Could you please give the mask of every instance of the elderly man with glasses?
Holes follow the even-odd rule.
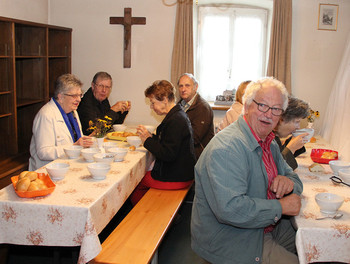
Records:
[[[295,231],[290,221],[290,217],[299,214],[301,203],[302,184],[298,176],[282,157],[278,144],[274,140],[274,135],[272,131],[278,122],[288,102],[288,95],[284,85],[279,81],[272,78],[266,78],[251,82],[247,87],[243,100],[244,112],[237,121],[226,128],[214,137],[203,152],[195,167],[195,195],[193,204],[191,225],[192,247],[196,253],[211,263],[298,263],[295,246]]]
[[[122,124],[131,107],[130,101],[119,101],[114,104],[111,107],[108,98],[111,92],[112,88],[112,77],[106,72],[99,72],[94,75],[91,86],[88,90],[84,95],[78,108],[78,112],[80,117],[84,135],[89,135],[92,131],[89,130],[89,122],[92,121],[93,122],[97,119],[106,119],[106,115],[111,120],[112,124]]]

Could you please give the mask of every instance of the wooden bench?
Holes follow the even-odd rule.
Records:
[[[89,264],[109,264],[116,263],[120,264],[135,263],[139,264],[152,262],[157,264],[157,250],[163,238],[186,196],[191,186],[187,188],[179,190],[166,190],[150,189],[107,238],[102,245],[102,251]]]

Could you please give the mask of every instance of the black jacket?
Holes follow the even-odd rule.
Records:
[[[161,124],[157,127],[156,134],[149,138],[148,137],[144,143],[144,147],[152,153],[155,157],[155,164],[151,173],[153,179],[165,182],[183,182],[193,180],[194,176],[194,166],[196,161],[195,159],[193,143],[192,130],[190,122],[186,114],[179,105],[175,105],[169,112],[163,120]]]
[[[281,153],[283,157],[286,161],[289,166],[294,170],[298,167],[298,164],[295,158],[296,157],[306,151],[305,147],[299,148],[301,149],[296,150],[294,154],[287,148],[287,146],[290,141],[292,137],[288,138],[284,143],[283,146],[279,137],[275,136],[275,141],[276,141],[280,148]]]
[[[90,87],[83,97],[77,109],[82,126],[82,130],[84,135],[89,135],[92,131],[88,131],[89,125],[90,120],[94,122],[97,118],[102,119],[106,119],[103,117],[107,116],[111,118],[113,124],[122,124],[125,118],[129,111],[125,111],[124,113],[118,112],[111,110],[109,101],[106,99],[100,103],[94,96],[91,87]]]

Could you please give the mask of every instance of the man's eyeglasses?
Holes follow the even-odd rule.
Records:
[[[82,98],[83,96],[83,94],[65,94],[63,95],[69,96],[75,99]]]
[[[329,178],[331,179],[333,183],[339,184],[343,184],[350,187],[350,184],[345,183],[342,179],[336,176],[333,176]]]
[[[269,111],[271,108],[271,113],[276,116],[278,116],[282,115],[283,111],[283,109],[274,107],[271,107],[265,104],[259,103],[254,100],[252,101],[257,104],[258,108],[259,111],[265,113]]]
[[[102,84],[94,84],[100,89],[104,89],[105,88],[107,90],[111,89],[111,86],[107,86]]]

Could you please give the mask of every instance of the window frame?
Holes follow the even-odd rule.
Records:
[[[262,54],[263,52],[262,61],[262,75],[265,76],[267,71],[267,68],[269,52],[271,30],[272,12],[272,5],[270,8],[265,6],[256,6],[232,4],[205,4],[196,6],[195,11],[194,19],[195,21],[194,26],[195,40],[194,38],[195,55],[194,62],[195,74],[199,82],[199,88],[198,90],[201,94],[201,88],[200,66],[200,54],[201,50],[200,43],[200,32],[202,24],[200,11],[204,8],[229,8],[233,11],[247,9],[247,13],[254,10],[263,11],[266,15],[264,28],[265,34],[264,32],[265,39],[263,42]],[[231,64],[229,69],[231,74],[233,68],[232,65],[232,59]],[[204,96],[205,100],[212,101],[214,100],[208,100],[208,96]],[[219,91],[217,91],[215,95],[219,95]],[[238,84],[235,84],[237,89]],[[224,91],[225,87],[221,90]]]

